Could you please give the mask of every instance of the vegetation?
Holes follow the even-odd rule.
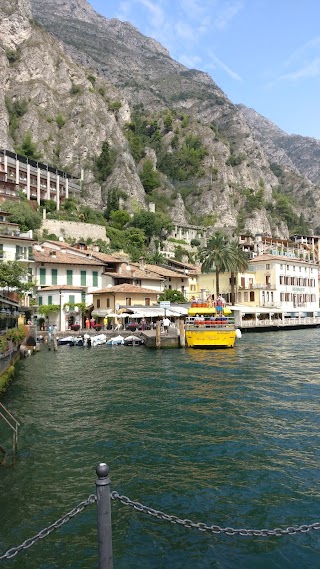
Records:
[[[2,210],[10,213],[10,222],[19,224],[21,231],[35,230],[40,228],[42,221],[41,214],[35,210],[33,208],[27,200],[19,201],[15,201],[5,200],[1,205]]]
[[[159,301],[167,301],[179,303],[185,303],[186,299],[182,293],[182,292],[175,289],[165,289],[159,296]]]
[[[15,140],[16,131],[19,125],[19,122],[22,116],[27,112],[28,106],[28,101],[25,99],[20,99],[12,100],[6,97],[5,102],[7,110],[9,117],[9,131],[11,136]]]
[[[18,292],[24,292],[30,289],[31,283],[27,282],[28,274],[28,268],[25,263],[20,263],[16,261],[9,261],[5,262],[0,262],[0,289],[7,289],[14,290]]]
[[[107,180],[108,176],[111,174],[116,158],[116,154],[115,150],[111,149],[109,144],[107,141],[103,141],[102,147],[100,155],[96,158],[94,166],[94,170],[95,176],[97,181],[101,183]]]
[[[172,223],[170,217],[162,213],[154,213],[142,210],[136,213],[131,221],[131,225],[138,228],[142,229],[144,232],[149,243],[152,237],[156,237],[160,238],[163,236],[163,232],[172,230]]]
[[[36,160],[36,161],[40,159],[41,155],[37,150],[36,144],[33,141],[31,132],[28,131],[28,132],[24,134],[21,144],[21,145],[16,147],[16,152],[30,159]]]
[[[200,258],[202,262],[202,272],[209,272],[215,269],[216,281],[216,296],[218,297],[220,293],[220,288],[219,277],[221,272],[229,272],[233,273],[246,268],[248,262],[244,253],[240,250],[236,241],[232,242],[226,235],[221,232],[216,232],[208,242],[207,246],[200,253]]]
[[[159,173],[154,169],[153,164],[151,160],[146,160],[143,165],[143,168],[140,174],[140,178],[146,193],[149,193],[160,185]]]
[[[50,313],[54,313],[59,311],[60,310],[60,306],[56,304],[52,304],[50,305],[40,305],[38,308],[38,313],[48,317]]]

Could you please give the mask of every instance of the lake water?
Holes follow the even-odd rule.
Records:
[[[154,508],[198,522],[238,528],[271,528],[320,522],[319,452],[320,448],[319,419],[320,372],[319,359],[320,329],[244,335],[233,350],[220,351],[168,350],[153,351],[142,347],[98,347],[91,350],[61,346],[56,354],[44,348],[36,355],[20,362],[17,376],[1,400],[21,422],[18,456],[13,469],[9,464],[0,468],[0,553],[30,537],[63,515],[95,491],[95,467],[98,462],[109,463],[112,489]],[[152,518],[112,501],[114,569],[252,569],[320,568],[320,531],[281,537],[243,537],[206,534]],[[9,561],[4,561],[2,566],[23,569],[91,569],[97,566],[96,506],[92,505],[60,529]],[[9,434],[1,424],[0,443]]]

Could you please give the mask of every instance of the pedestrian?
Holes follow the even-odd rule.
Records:
[[[168,334],[168,330],[171,322],[169,318],[165,317],[163,320],[163,326],[164,332],[167,336]]]
[[[143,332],[146,328],[146,321],[144,317],[141,319],[141,329]]]
[[[90,321],[88,317],[87,317],[85,321],[85,325],[86,329],[89,329],[90,327]]]

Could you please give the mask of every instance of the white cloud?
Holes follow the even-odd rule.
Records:
[[[215,55],[216,54],[211,53],[209,54],[208,54],[211,61],[212,62],[207,65],[206,64],[206,68],[211,69],[215,69],[219,68],[223,70],[233,79],[237,81],[242,81],[242,78],[234,71],[221,60]]]
[[[219,29],[224,29],[229,23],[243,8],[243,3],[239,0],[233,2],[227,2],[222,4],[218,11],[217,15],[214,20],[214,26]]]
[[[138,2],[146,8],[149,12],[150,18],[149,20],[151,25],[156,29],[162,26],[165,20],[165,15],[164,11],[160,5],[156,2],[152,2],[151,0],[138,0]]]
[[[299,80],[297,79],[316,77],[320,76],[320,56],[307,63],[302,67],[296,70],[286,74],[280,76],[279,80]]]
[[[201,58],[202,57],[185,54],[183,54],[179,56],[179,62],[191,69],[199,69],[201,66],[202,61]]]

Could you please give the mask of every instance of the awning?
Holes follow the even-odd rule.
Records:
[[[128,315],[133,318],[164,317],[165,315],[168,317],[178,317],[182,315],[187,315],[189,309],[182,307],[178,307],[180,306],[174,307],[174,306],[166,309],[154,306],[149,307],[132,307],[133,313]]]
[[[99,317],[104,317],[110,315],[108,314],[110,310],[110,309],[95,309],[92,311],[92,315]]]

